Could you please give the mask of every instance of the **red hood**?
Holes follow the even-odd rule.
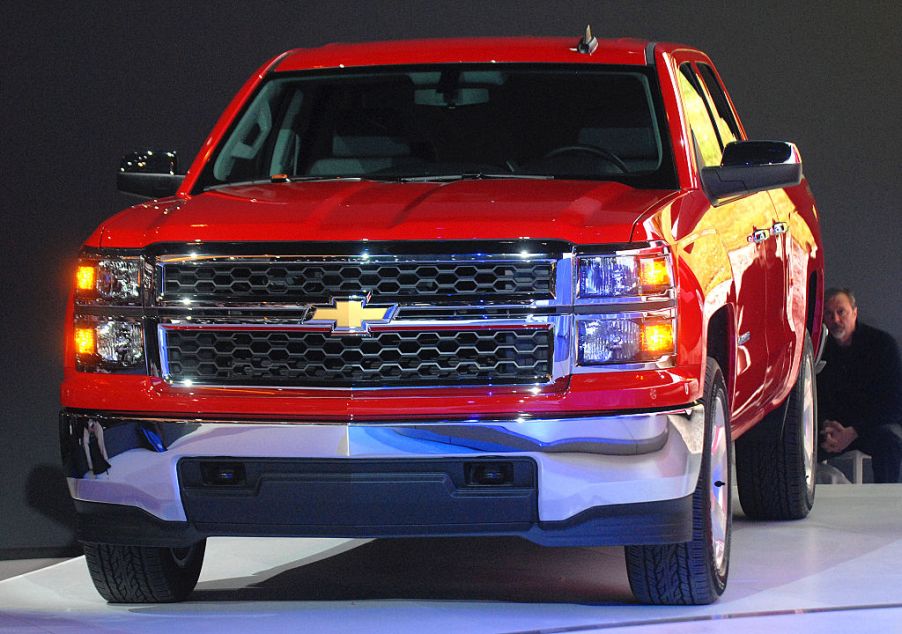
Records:
[[[116,215],[101,227],[103,247],[140,247],[157,242],[426,240],[449,239],[556,239],[583,244],[630,241],[633,225],[642,214],[675,195],[674,191],[634,189],[615,182],[513,180],[468,180],[443,183],[393,183],[362,181],[335,181],[265,184],[224,188],[181,200],[172,199],[134,206]]]

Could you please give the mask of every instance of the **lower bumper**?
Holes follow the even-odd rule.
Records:
[[[84,541],[114,541],[177,545],[210,535],[271,535],[376,537],[410,535],[520,535],[541,543],[580,544],[666,543],[689,540],[691,513],[690,497],[698,478],[704,429],[704,407],[695,405],[674,411],[576,418],[442,422],[302,423],[148,418],[78,411],[62,412],[60,431],[70,490],[80,512],[80,538]],[[465,469],[485,461],[512,465],[519,475],[495,487],[466,482]],[[199,475],[200,463],[237,465],[247,479],[238,488],[207,482]],[[345,510],[333,514],[329,501]]]
[[[177,548],[185,547],[211,536],[266,537],[334,537],[357,538],[515,536],[546,546],[609,546],[662,544],[683,542],[691,540],[692,514],[692,495],[671,500],[599,507],[573,517],[566,521],[500,525],[426,526],[406,527],[402,530],[376,530],[372,527],[360,527],[356,530],[337,530],[333,527],[317,528],[272,524],[174,522],[164,521],[136,507],[74,500],[78,515],[77,537],[83,543],[106,543]]]

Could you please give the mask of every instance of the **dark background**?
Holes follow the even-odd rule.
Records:
[[[124,152],[147,147],[178,150],[186,167],[233,93],[264,60],[288,48],[316,46],[334,41],[358,41],[415,37],[518,35],[572,35],[575,44],[587,22],[602,37],[626,36],[691,43],[713,56],[751,137],[793,140],[799,145],[822,215],[828,285],[852,285],[858,292],[862,318],[902,338],[900,223],[900,122],[902,2],[674,2],[662,0],[569,2],[485,0],[332,2],[69,2],[0,2],[0,130],[0,199],[2,206],[2,413],[0,425],[0,558],[73,551],[70,505],[58,463],[57,422],[64,306],[79,245],[104,218],[133,202],[115,191],[115,171]]]

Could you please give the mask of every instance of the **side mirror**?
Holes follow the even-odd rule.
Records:
[[[712,200],[716,200],[766,190],[798,185],[802,178],[802,163],[798,150],[794,144],[780,141],[739,141],[728,144],[724,149],[721,166],[715,167],[706,167],[701,170],[701,181],[706,192]]]
[[[177,174],[178,162],[176,151],[163,151],[145,150],[127,154],[122,158],[117,176],[117,187],[121,192],[144,198],[159,198],[174,195],[184,179],[184,175]]]

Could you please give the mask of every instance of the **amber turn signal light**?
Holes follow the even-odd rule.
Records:
[[[639,260],[639,279],[643,290],[650,290],[665,289],[671,285],[671,277],[667,262],[664,258],[644,258]]]
[[[81,355],[94,355],[96,350],[95,339],[95,332],[94,328],[90,328],[76,327],[74,333],[74,338],[76,354]]]
[[[95,287],[95,266],[78,266],[76,274],[76,286],[79,291],[93,291]]]
[[[652,323],[642,325],[641,347],[644,352],[660,354],[668,353],[673,351],[674,341],[672,324],[668,323]]]

